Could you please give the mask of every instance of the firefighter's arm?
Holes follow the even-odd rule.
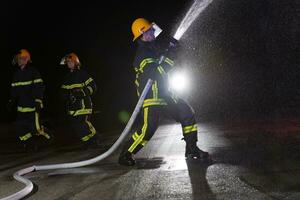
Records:
[[[87,80],[82,88],[75,88],[71,90],[71,94],[75,96],[73,97],[80,98],[78,99],[83,98],[87,96],[90,96],[95,93],[96,89],[96,85],[93,79],[91,78],[87,79]],[[87,83],[89,84],[86,84]]]
[[[16,82],[16,78],[14,74],[14,76],[11,84],[10,93],[10,99],[8,101],[6,106],[8,111],[12,111],[16,105],[18,100],[18,90],[19,92],[18,88],[15,83]]]
[[[169,37],[169,42],[167,46],[161,53],[161,55],[159,59],[159,63],[166,73],[167,73],[173,69],[174,64],[174,60],[176,59],[179,48],[179,42],[175,39],[171,37],[170,39]]]
[[[13,101],[17,101],[18,94],[18,90],[14,83],[14,81],[11,85],[10,94],[10,100]]]
[[[170,72],[173,68],[174,64],[174,61],[168,57],[163,56],[163,58],[162,56],[159,62],[161,64],[158,66],[158,70],[162,73],[166,73],[166,74]]]
[[[85,79],[84,84],[83,91],[85,96],[90,96],[94,94],[97,90],[97,86],[93,78],[86,73],[85,74],[84,81]]]
[[[38,71],[34,71],[33,74],[33,83],[32,94],[34,98],[35,99],[42,100],[43,98],[45,88],[43,80],[41,77],[40,73]]]
[[[41,77],[40,73],[38,71],[34,70],[33,73],[33,83],[32,94],[35,101],[35,107],[37,111],[41,110],[44,106],[43,105],[43,100],[44,92],[45,88],[43,80]]]
[[[7,103],[6,107],[9,112],[11,112],[14,108],[16,106],[17,100],[17,88],[13,86],[13,83],[10,91],[10,98]]]
[[[143,67],[143,72],[141,73],[149,79],[156,80],[160,78],[160,75],[158,71],[157,70],[158,64],[159,66],[158,62],[154,62],[146,64],[144,68]]]

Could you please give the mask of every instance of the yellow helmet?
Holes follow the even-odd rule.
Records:
[[[74,62],[76,65],[80,66],[81,64],[78,57],[75,53],[71,53],[69,54],[68,54],[62,58],[60,64],[63,65],[67,64],[68,61]]]
[[[13,57],[12,63],[14,66],[17,62],[18,57],[19,58],[23,58],[27,60],[27,64],[29,62],[31,62],[31,57],[29,51],[25,49],[22,49],[18,51],[16,55],[15,53],[14,59]]]
[[[131,27],[133,35],[134,35],[133,41],[134,41],[139,37],[145,32],[151,28],[152,27],[152,23],[150,23],[147,19],[143,18],[139,18],[137,19],[132,23],[132,27]]]

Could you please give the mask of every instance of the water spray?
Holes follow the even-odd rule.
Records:
[[[193,4],[187,13],[184,18],[181,22],[178,28],[173,37],[177,40],[181,40],[180,39],[186,31],[198,16],[201,12],[205,10],[205,8],[214,0],[195,0]]]

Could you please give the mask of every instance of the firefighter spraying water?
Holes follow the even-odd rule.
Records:
[[[160,119],[163,113],[167,113],[175,120],[180,123],[182,127],[183,139],[186,143],[185,157],[189,159],[197,159],[203,162],[209,162],[209,154],[203,151],[197,147],[197,124],[195,118],[195,114],[193,109],[187,102],[173,94],[169,91],[168,82],[168,74],[172,69],[174,65],[175,53],[178,40],[171,39],[166,49],[162,49],[160,45],[156,41],[157,36],[156,32],[162,30],[155,28],[158,26],[154,23],[150,23],[147,19],[139,18],[132,23],[132,32],[134,36],[133,41],[139,42],[133,65],[136,73],[136,78],[135,82],[138,96],[144,87],[148,79],[153,80],[152,90],[148,92],[143,104],[142,115],[142,122],[137,126],[137,130],[133,132],[131,137],[124,146],[119,158],[119,164],[131,166],[135,164],[134,155],[142,148],[143,148],[152,137],[158,128]]]

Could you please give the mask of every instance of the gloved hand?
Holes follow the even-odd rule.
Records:
[[[12,99],[10,99],[7,103],[6,107],[8,111],[8,112],[12,112],[16,104],[16,101]]]
[[[70,104],[70,105],[75,103],[77,99],[73,93],[71,92],[69,95],[68,103]]]
[[[179,43],[178,40],[174,39],[176,38],[171,37],[169,43],[168,49],[172,49],[177,48]]]
[[[179,42],[175,39],[172,37],[169,40],[169,42],[165,56],[169,58],[174,60],[176,57],[177,52],[178,54],[179,46]]]
[[[41,111],[43,108],[43,104],[42,100],[38,99],[35,99],[35,108],[37,112]]]
[[[161,52],[162,55],[160,56],[159,61],[158,63],[161,64],[165,58],[169,58],[173,60],[176,58],[176,55],[178,51],[179,45],[179,44],[178,40],[177,40],[172,37],[171,37],[167,39],[165,45],[167,47],[163,47],[165,48],[164,51]]]
[[[84,93],[83,89],[79,88],[75,88],[77,89],[73,89],[71,93],[77,98],[83,98],[85,95],[85,91]]]

